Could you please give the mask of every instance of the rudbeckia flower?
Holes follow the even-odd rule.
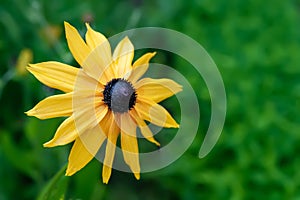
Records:
[[[140,178],[139,152],[136,131],[138,127],[143,137],[149,141],[159,146],[147,124],[149,122],[161,127],[178,128],[179,126],[166,109],[157,103],[183,90],[180,85],[169,79],[161,79],[141,78],[148,69],[149,61],[156,53],[146,53],[132,64],[134,53],[134,48],[128,37],[124,38],[116,47],[112,55],[110,45],[105,36],[95,31],[86,23],[87,31],[84,41],[74,27],[65,21],[65,30],[67,42],[72,55],[82,68],[78,68],[57,62],[45,62],[29,65],[28,69],[39,81],[48,86],[65,92],[65,94],[54,95],[44,99],[25,114],[29,116],[34,116],[40,119],[45,119],[59,117],[67,117],[58,128],[53,138],[48,142],[43,147],[53,147],[74,142],[69,157],[66,175],[71,176],[82,168],[94,158],[102,145],[106,145],[102,173],[103,182],[108,183],[111,174],[117,139],[120,135],[120,144],[125,162],[134,174],[136,180]]]

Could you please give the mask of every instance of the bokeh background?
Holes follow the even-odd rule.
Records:
[[[300,0],[219,0],[215,1],[205,0],[155,0],[151,1],[133,0],[129,1],[71,0],[0,0],[0,199],[60,199],[170,199],[300,199],[300,120],[299,116],[300,106]],[[200,76],[195,79],[192,67],[187,62],[167,52],[160,52],[152,61],[171,66],[178,70],[182,70],[195,89],[200,104],[201,118],[198,134],[192,145],[184,155],[171,165],[158,171],[142,174],[140,181],[136,181],[132,174],[114,171],[108,186],[102,184],[101,175],[102,165],[96,160],[72,177],[64,177],[64,168],[71,145],[49,149],[43,148],[42,144],[51,138],[62,119],[41,120],[25,116],[24,112],[34,106],[39,100],[59,92],[44,86],[25,70],[25,64],[53,60],[77,66],[68,50],[64,34],[63,21],[68,21],[84,35],[86,30],[83,22],[90,22],[91,26],[108,37],[130,28],[149,26],[165,27],[179,31],[193,38],[203,46],[215,61],[222,75],[226,89],[228,104],[226,123],[220,139],[211,153],[203,159],[198,159],[198,151],[206,132],[210,117],[210,99],[205,85]],[[176,99],[172,98],[162,103],[174,113],[176,120],[181,118],[173,105]],[[172,138],[172,132],[165,130],[157,136],[163,145],[168,142],[167,138]]]

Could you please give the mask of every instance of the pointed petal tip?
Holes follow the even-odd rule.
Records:
[[[73,30],[76,30],[71,24],[65,21],[64,22],[65,32],[69,32]],[[67,37],[67,34],[66,35]]]
[[[40,115],[36,112],[34,108],[28,111],[24,112],[27,116],[33,116],[39,119],[44,120],[45,118],[41,116],[38,116]]]
[[[160,143],[155,140],[154,144],[158,146],[159,147],[160,147]]]
[[[71,176],[69,172],[68,173],[68,169],[65,174],[65,176]]]
[[[108,184],[109,181],[111,176],[111,167],[109,167],[105,165],[103,165],[102,174],[102,179],[104,184]]]
[[[153,52],[151,54],[153,58],[157,53],[158,52]]]
[[[65,26],[70,26],[70,24],[66,21],[64,21],[64,26],[67,27]]]
[[[135,178],[138,180],[140,180],[140,173],[134,173]]]
[[[169,128],[179,128],[180,126],[177,122],[173,121],[175,122],[170,123],[166,126],[164,127]]]
[[[64,25],[65,31],[66,33],[68,29],[72,28],[73,27],[69,24],[71,23],[69,23],[65,21],[64,20]]]
[[[153,143],[157,146],[160,147],[160,143],[154,139],[154,137],[149,138],[151,137],[149,137],[145,139],[147,139],[147,140]]]
[[[74,168],[70,168],[68,164],[68,167],[66,171],[65,176],[71,176],[73,175],[78,171]]]
[[[175,123],[171,125],[170,128],[179,128],[180,126],[177,122],[173,122]]]
[[[43,147],[47,148],[51,148],[53,147],[65,145],[65,142],[56,138],[54,138],[49,141],[44,143],[43,146]]]
[[[181,84],[178,91],[179,92],[181,92],[183,90],[183,86]]]
[[[103,174],[102,176],[103,178],[102,177],[103,181],[104,184],[108,184],[110,178],[110,174],[109,176]]]
[[[105,184],[108,184],[110,177],[108,177],[108,178],[103,176],[102,178],[102,182]]]
[[[91,28],[88,22],[86,22],[85,25],[88,30],[91,29]]]
[[[55,145],[52,140],[49,141],[43,144],[43,147],[48,148],[54,147]]]
[[[24,112],[27,116],[33,116],[33,113],[32,108],[31,110]]]
[[[124,42],[125,41],[131,44],[132,46],[132,43],[129,37],[127,36],[125,36],[122,41],[119,41],[122,42],[123,41]]]

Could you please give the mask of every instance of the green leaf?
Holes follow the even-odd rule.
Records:
[[[60,199],[64,199],[68,184],[68,179],[69,178],[64,175],[66,168],[67,165],[66,165],[62,167],[60,171],[57,172],[57,173],[50,181],[45,187],[42,191],[37,199],[40,200],[45,200]]]
[[[8,132],[4,131],[0,131],[0,144],[5,155],[12,165],[12,166],[36,180],[38,179],[39,175],[35,169],[35,167],[34,167],[36,163],[33,155],[30,151],[26,151],[19,149],[16,143],[14,142],[12,137]]]

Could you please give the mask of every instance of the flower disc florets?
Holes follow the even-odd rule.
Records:
[[[124,79],[118,78],[117,79],[113,79],[105,85],[105,87],[103,92],[104,100],[103,98],[104,103],[108,106],[109,109],[116,113],[123,113],[133,108],[136,102],[136,92],[131,83]]]

